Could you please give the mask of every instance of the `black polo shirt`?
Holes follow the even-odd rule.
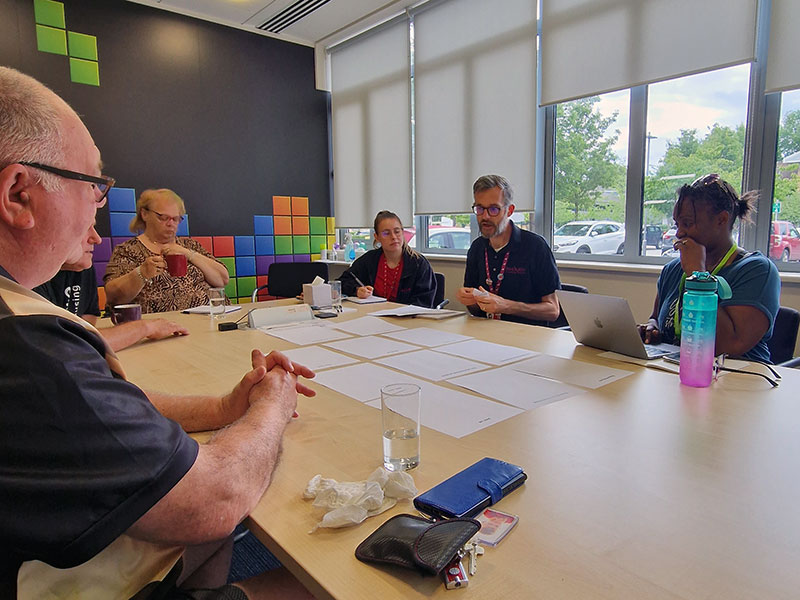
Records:
[[[488,253],[489,269],[492,281],[496,282],[506,255],[510,254],[497,295],[509,300],[533,304],[541,302],[542,298],[560,289],[560,281],[554,257],[551,250],[542,236],[519,228],[512,221],[508,221],[512,231],[509,243],[498,252],[493,249],[488,239],[481,236],[474,240],[468,252],[465,271],[464,286],[477,288],[481,286],[488,290],[486,282],[486,257]],[[544,325],[548,322],[528,319],[516,315],[502,314],[500,319],[527,324]]]
[[[80,317],[88,314],[100,317],[95,269],[91,267],[79,272],[64,270],[59,271],[51,280],[32,289],[49,300],[54,304]]]

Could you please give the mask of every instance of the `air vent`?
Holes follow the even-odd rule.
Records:
[[[287,7],[259,26],[257,28],[273,33],[279,33],[329,2],[331,0],[298,0]]]

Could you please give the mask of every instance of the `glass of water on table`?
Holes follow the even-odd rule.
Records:
[[[384,467],[391,471],[401,471],[415,468],[419,464],[420,448],[419,438],[421,405],[420,387],[414,384],[399,383],[387,385],[381,388],[382,432]]]
[[[225,312],[226,300],[225,289],[221,287],[213,287],[208,290],[208,292],[210,307],[210,317],[213,324],[214,319],[218,320],[224,317],[226,313]]]

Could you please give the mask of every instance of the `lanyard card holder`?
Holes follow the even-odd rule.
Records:
[[[355,555],[360,561],[395,565],[415,570],[423,574],[439,574],[455,559],[459,552],[481,527],[480,523],[473,519],[454,519],[434,522],[419,516],[400,514],[389,519],[365,539],[356,549]]]
[[[521,467],[489,457],[482,459],[415,498],[413,502],[418,510],[434,518],[472,517],[489,506],[494,504],[524,483],[527,477]]]

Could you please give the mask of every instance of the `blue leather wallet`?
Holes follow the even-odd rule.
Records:
[[[472,517],[487,507],[495,503],[525,482],[527,476],[521,467],[489,457],[482,459],[415,498],[414,505],[420,511],[435,518]]]

